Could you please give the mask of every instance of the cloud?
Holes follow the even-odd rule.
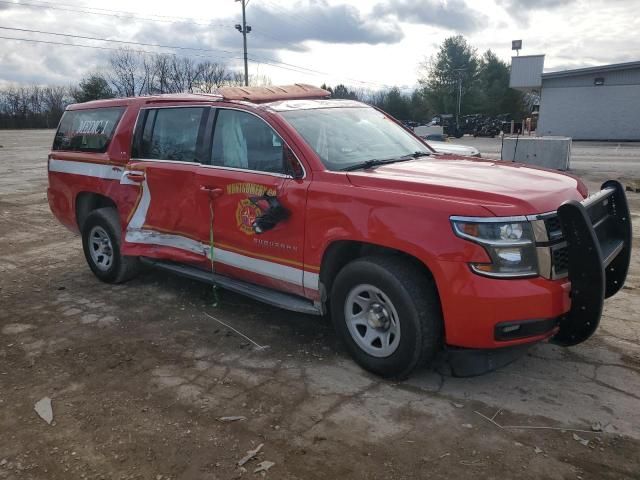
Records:
[[[313,2],[302,2],[289,6],[264,5],[256,2],[247,9],[247,24],[253,28],[248,35],[249,55],[272,59],[279,58],[278,51],[306,52],[310,50],[309,42],[313,41],[331,44],[362,44],[373,45],[398,43],[405,37],[395,19],[378,19],[363,15],[353,6],[345,4],[330,5],[324,0]],[[222,61],[226,57],[242,54],[242,35],[233,27],[241,21],[236,16],[217,19],[211,26],[182,22],[165,25],[141,24],[135,38],[141,42],[214,49],[218,52],[209,52],[213,56],[219,56]],[[206,52],[193,52],[200,55]],[[221,50],[234,53],[226,53]]]
[[[65,85],[75,83],[80,75],[84,74],[86,69],[95,69],[98,65],[103,64],[107,61],[105,52],[97,52],[91,49],[84,49],[69,47],[54,47],[44,44],[26,44],[22,42],[17,42],[4,40],[0,52],[0,83],[14,83],[28,85],[34,84]],[[79,71],[78,65],[83,66]]]
[[[527,0],[497,0],[498,4],[503,6],[504,8],[510,15],[521,23],[528,24],[530,15],[533,11],[550,10],[566,6],[576,2],[576,0],[537,0],[533,1]]]
[[[248,22],[253,27],[249,37],[253,45],[266,49],[278,48],[282,49],[303,51],[307,49],[301,42],[312,41],[339,44],[393,44],[401,41],[405,36],[395,21],[381,21],[375,18],[362,15],[357,8],[347,4],[330,5],[324,0],[312,2],[300,2],[294,5],[274,8],[273,4],[264,5],[259,3],[250,6],[247,12]],[[219,38],[223,45],[238,45],[239,31],[224,32]],[[231,25],[238,23],[237,19],[228,19]]]
[[[388,0],[375,6],[373,10],[373,15],[381,17],[393,17],[402,22],[441,27],[461,33],[469,33],[477,31],[487,26],[488,22],[487,16],[470,9],[463,0]]]
[[[521,10],[546,9],[558,7],[567,5],[574,2],[576,0],[537,0],[533,2],[529,0],[499,0],[499,4],[500,3],[506,6],[504,7],[511,8]]]

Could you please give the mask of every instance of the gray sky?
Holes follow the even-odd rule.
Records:
[[[523,54],[546,54],[545,70],[552,70],[640,60],[640,0],[261,0],[249,0],[247,15],[253,30],[249,35],[250,73],[269,76],[274,83],[345,83],[355,87],[374,88],[391,85],[414,86],[420,73],[419,63],[434,54],[442,41],[449,36],[462,33],[480,52],[490,48],[506,61],[511,57],[510,43],[512,39],[523,39]],[[225,62],[238,69],[241,65],[242,35],[233,28],[241,19],[240,4],[232,0],[184,0],[173,2],[113,0],[109,2],[70,0],[1,0],[0,5],[0,26],[126,41],[208,49],[199,51],[173,50],[178,53]],[[0,36],[104,47],[97,49],[0,39],[0,83],[65,84],[76,81],[89,71],[106,66],[110,48],[117,48],[120,44],[0,28]],[[168,53],[172,50],[134,45],[130,48]]]

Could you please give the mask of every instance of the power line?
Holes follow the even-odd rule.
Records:
[[[0,29],[7,30],[41,34],[66,37],[78,39],[117,43],[123,44],[161,48],[183,50],[213,52],[220,52],[232,55],[236,55],[236,53],[228,50],[204,48],[191,47],[167,45],[128,41],[87,36],[68,34],[21,28],[0,26]]]
[[[284,70],[293,72],[304,75],[316,77],[320,77],[341,78],[326,72],[318,71],[295,65],[259,57],[249,57],[251,60]],[[60,46],[86,48],[107,51],[119,51],[121,48],[60,42],[49,40],[45,40],[15,37],[0,36],[0,39],[53,45]],[[87,37],[24,29],[17,29],[6,27],[0,27],[4,29],[15,30],[55,35],[74,38],[89,39],[107,42],[130,43],[135,45],[156,47],[159,48],[178,48],[190,50],[190,47],[181,47],[167,46],[155,44],[147,44],[139,42],[128,42],[105,39],[100,39],[96,37]],[[388,87],[387,85],[342,77],[346,80],[364,84],[374,85]],[[155,55],[159,52],[139,49],[129,49],[130,51],[147,55]],[[221,60],[222,58],[205,55],[194,54],[193,57],[215,60]],[[243,57],[238,56],[226,57],[226,59],[239,60],[243,60]],[[178,56],[177,54],[169,52],[165,52],[167,55]]]
[[[322,76],[334,78],[342,78],[347,81],[359,83],[365,85],[369,85],[387,88],[391,88],[391,86],[385,84],[355,79],[347,77],[339,77],[323,71],[314,70],[283,62],[270,63],[268,59],[262,59],[259,57],[249,57],[250,59],[278,68],[282,68],[286,70],[297,71],[304,74],[304,73],[308,72],[317,76]],[[286,68],[287,66],[293,68]]]
[[[130,45],[182,50],[208,52],[221,52],[227,55],[232,55],[234,59],[242,59],[242,57],[235,56],[235,52],[219,49],[213,49],[167,45],[128,41],[70,34],[64,34],[56,32],[51,32],[39,30],[0,26],[0,29],[6,30],[57,36],[79,39],[123,44]],[[281,64],[288,67],[287,70],[294,71],[301,73],[307,72],[322,75],[330,75],[325,72],[321,72],[303,67],[278,61],[270,58],[254,57],[249,57],[253,60],[279,68],[283,68],[277,64]],[[91,47],[87,45],[79,45],[77,46]],[[67,45],[78,45],[76,44],[64,44]]]
[[[87,36],[61,33],[38,30],[13,27],[6,27],[0,26],[0,29],[7,30],[66,37],[77,39],[90,40],[123,44],[141,46],[171,49],[208,52],[221,52],[230,55],[234,55],[233,59],[239,59],[242,57],[237,57],[235,52],[227,50],[167,45],[138,42]],[[268,64],[276,67],[280,64],[286,66],[305,71],[322,75],[329,75],[328,73],[319,71],[296,65],[290,64],[266,57],[248,57],[253,60],[263,63],[272,62]]]
[[[226,55],[236,55],[230,50],[176,46],[136,42],[77,35],[65,34],[35,30],[6,27],[0,27],[0,29],[67,37],[72,38],[141,46],[179,50],[210,52],[221,52]],[[137,16],[132,12],[90,7],[91,9],[115,13],[102,13],[86,11],[77,7],[70,9],[61,7],[72,5],[66,4],[57,4],[53,5],[48,2],[37,0],[37,3],[31,2],[23,2],[17,3],[6,0],[0,0],[2,4],[43,8],[66,11],[78,12],[120,18],[134,18],[138,20],[171,23],[177,23],[173,20],[161,20]],[[307,75],[322,76],[340,78],[327,72],[320,71],[301,66],[288,63],[267,57],[252,56],[251,59],[270,66]],[[92,48],[92,46],[59,42],[51,42],[9,37],[0,37],[4,39],[69,46],[78,46],[82,48]],[[389,88],[389,86],[381,83],[360,80],[346,77],[341,77],[345,80],[361,84]],[[196,22],[189,20],[184,17],[175,17],[180,19],[184,19],[185,23],[204,26],[210,26],[214,25],[228,27],[228,25]],[[255,32],[284,44],[288,43],[275,37],[259,32]],[[286,10],[269,2],[268,3],[283,12],[290,13]],[[105,50],[118,50],[113,48],[101,47],[94,48]],[[157,53],[141,50],[136,50],[142,53]],[[157,15],[166,19],[171,17]],[[237,60],[239,57],[230,57]]]
[[[0,36],[0,39],[15,41],[19,41],[60,46],[84,48],[94,49],[106,51],[119,51],[120,48],[81,44],[32,39],[14,37]],[[274,67],[295,72],[300,74],[307,75],[318,76],[318,75],[275,64],[268,64]],[[146,50],[136,49],[130,49],[130,51],[143,54],[154,55],[158,53]],[[195,55],[196,57],[208,59],[219,60],[213,57],[201,55]],[[242,60],[242,57],[232,57],[236,60]],[[168,53],[168,55],[179,56],[173,53]],[[326,74],[326,76],[334,77],[334,76]]]
[[[0,36],[0,39],[17,41],[21,41],[33,43],[38,43],[62,46],[86,48],[111,51],[120,51],[120,48],[92,45],[88,45],[73,43],[58,42],[54,41],[24,38],[14,37]],[[289,68],[278,65],[265,62],[260,59],[255,58],[254,60],[271,65],[271,66],[304,74],[310,75],[312,74],[293,68]],[[159,52],[153,52],[153,51],[137,49],[130,49],[129,51],[145,54],[155,55]],[[194,55],[194,57],[216,59],[212,57],[201,55]],[[243,57],[236,56],[231,58],[237,60],[243,60]],[[176,54],[168,53],[170,55],[177,56]]]
[[[151,15],[158,18],[141,17],[137,13],[125,11],[92,7],[77,6],[68,4],[53,3],[38,0],[38,3],[20,2],[14,2],[6,0],[0,0],[0,3],[9,5],[51,9],[72,12],[78,12],[110,17],[121,18],[133,18],[148,22],[175,23],[183,23],[201,26],[216,26],[226,28],[233,28],[231,24],[197,22],[190,18],[186,17],[178,17],[163,15]],[[251,33],[277,41],[283,45],[287,45],[287,42],[261,31]],[[87,9],[94,10],[100,10],[101,12],[97,12],[87,11]],[[60,8],[62,7],[71,7],[69,8]],[[112,12],[108,14],[103,12]]]
[[[262,0],[262,3],[267,5],[274,9],[278,10],[284,14],[284,18],[289,17],[297,18],[303,23],[312,26],[312,20],[306,17],[299,16],[292,11],[269,0]],[[272,66],[278,66],[268,62],[270,61],[282,65],[301,69],[324,76],[329,76],[335,78],[339,78],[328,73],[299,66],[271,59],[265,59],[261,62]],[[382,83],[365,81],[346,77],[341,77],[348,81],[359,83],[365,85],[370,85],[387,88],[391,88],[390,86]],[[253,29],[252,33],[266,37],[286,45],[288,42],[284,41],[266,33]]]
[[[22,6],[51,9],[76,13],[84,13],[94,15],[129,19],[133,19],[145,21],[165,23],[184,23],[203,26],[218,26],[226,28],[232,28],[227,24],[220,24],[196,22],[185,17],[157,16],[165,18],[177,18],[177,20],[164,20],[160,18],[151,18],[138,15],[132,12],[102,9],[104,12],[98,12],[90,11],[93,7],[72,6],[67,4],[51,4],[47,2],[38,1],[39,3],[26,2],[22,1],[18,3],[7,0],[0,0],[0,3],[15,6]],[[64,8],[65,5],[72,8]],[[115,13],[103,13],[105,12],[113,12]]]
[[[45,4],[49,9],[49,6],[58,6],[91,10],[96,10],[106,12],[130,15],[139,15],[139,12],[135,12],[112,9],[108,9],[100,7],[96,7],[84,5],[68,4],[56,2],[55,3],[43,0],[35,0],[36,4]],[[168,15],[150,14],[150,17],[165,18],[174,20],[176,19],[180,20],[193,21],[192,17],[184,17],[173,15]],[[13,3],[14,5],[29,4],[28,2],[19,2],[17,3]],[[220,24],[220,26],[229,26],[227,25]],[[208,26],[212,24],[204,24]],[[6,3],[12,3],[11,1]],[[33,0],[29,0],[33,2]]]
[[[283,14],[285,15],[284,19],[288,18],[292,18],[297,19],[302,23],[306,24],[308,26],[313,26],[312,20],[306,17],[303,17],[295,13],[291,10],[285,8],[279,5],[267,0],[262,2],[265,3],[273,9],[279,10]]]
[[[43,40],[24,38],[0,36],[0,39],[17,41],[21,41],[33,43],[38,43],[63,46],[86,48],[110,51],[120,51],[121,48],[110,47],[72,43],[59,42],[47,40]],[[139,53],[152,55],[156,55],[159,53],[154,51],[135,49],[129,49],[129,51]],[[193,55],[196,57],[208,59],[221,60],[218,58],[201,55]],[[174,53],[167,53],[167,55],[176,56],[179,56]],[[232,59],[242,60],[242,57],[233,57]]]

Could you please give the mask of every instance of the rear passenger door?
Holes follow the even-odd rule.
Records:
[[[206,246],[197,236],[197,222],[201,221],[197,216],[199,184],[198,179],[200,161],[206,153],[203,149],[203,138],[205,126],[211,110],[209,106],[173,106],[142,109],[139,114],[131,160],[122,181],[139,185],[138,199],[128,218],[125,237],[127,252],[153,257],[193,263],[206,262]]]

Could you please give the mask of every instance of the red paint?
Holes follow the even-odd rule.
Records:
[[[266,105],[224,101],[214,97],[193,95],[107,100],[69,106],[69,110],[113,106],[127,106],[105,155],[51,151],[50,159],[97,163],[114,168],[114,172],[131,170],[143,172],[152,198],[143,228],[181,236],[209,246],[210,202],[214,205],[214,240],[216,245],[244,256],[318,274],[327,248],[334,242],[347,239],[398,249],[420,260],[433,273],[441,299],[447,343],[454,346],[488,348],[542,340],[545,336],[509,342],[495,342],[492,330],[497,322],[557,317],[570,310],[569,287],[566,281],[552,281],[541,278],[512,280],[489,279],[470,272],[468,262],[489,262],[485,249],[455,236],[449,223],[449,216],[504,216],[542,213],[555,210],[564,200],[585,198],[586,190],[580,180],[564,174],[514,164],[460,157],[439,156],[349,173],[327,171],[315,153],[281,116]],[[306,171],[306,178],[297,180],[254,172],[224,169],[196,164],[131,160],[132,134],[141,106],[199,105],[229,107],[250,111],[266,120],[292,149]],[[52,212],[66,226],[77,231],[76,198],[82,192],[100,193],[116,203],[124,230],[142,198],[138,173],[131,174],[132,183],[50,171],[48,197]],[[251,195],[233,190],[234,183],[257,184],[274,191],[292,216],[261,236],[249,231],[252,208],[246,201]],[[203,255],[167,246],[123,242],[124,254],[162,258],[209,268],[209,260]],[[314,289],[216,262],[217,272],[318,300],[320,294]]]

